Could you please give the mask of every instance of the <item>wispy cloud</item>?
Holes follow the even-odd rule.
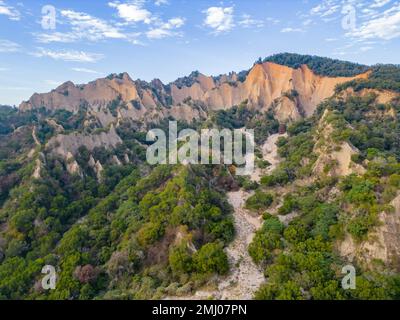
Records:
[[[8,17],[10,20],[19,21],[21,16],[20,12],[18,10],[11,6],[7,5],[4,1],[0,0],[0,15],[4,15]]]
[[[76,34],[83,36],[86,34],[86,38],[96,40],[103,38],[124,38],[125,36],[115,27],[103,20],[92,16],[88,14],[71,10],[62,10],[61,14],[68,19],[70,23],[73,27]]]
[[[373,18],[366,21],[359,27],[347,33],[347,36],[363,41],[373,39],[389,40],[400,37],[400,3],[396,3],[392,8],[386,10]]]
[[[289,27],[281,29],[281,32],[284,33],[300,32],[303,32],[304,30],[300,28],[296,28]]]
[[[84,68],[80,68],[74,67],[76,68],[72,68],[70,69],[76,72],[86,73],[93,74],[101,74],[100,72],[90,69]]]
[[[321,18],[330,16],[337,12],[338,12],[341,7],[335,0],[324,0],[324,1],[311,9],[310,12],[311,15],[315,15],[321,17]]]
[[[18,44],[14,42],[8,40],[2,39],[0,39],[0,52],[3,53],[8,53],[17,52],[21,50],[21,46]]]
[[[364,47],[360,47],[360,51],[363,52],[369,51],[373,49],[373,47],[369,46],[362,46]]]
[[[169,2],[168,0],[155,0],[155,2],[154,2],[156,6],[166,5],[170,3]]]
[[[182,35],[177,30],[185,24],[185,19],[180,17],[174,17],[165,22],[144,7],[145,0],[133,0],[129,2],[116,1],[107,3],[109,6],[116,9],[118,17],[125,21],[125,25],[141,23],[149,25],[149,29],[144,33],[148,39],[159,39]],[[158,6],[169,4],[169,1],[165,0],[157,0],[153,3]],[[130,40],[131,43],[140,45],[142,42],[135,38]]]
[[[115,39],[123,39],[127,37],[116,27],[101,19],[97,18],[85,13],[71,10],[61,10],[61,16],[65,18],[72,27],[72,31],[63,33],[62,32],[46,33],[37,34],[36,37],[38,41],[42,43],[59,42],[67,43],[82,40],[96,41],[108,38]]]
[[[267,17],[266,20],[268,23],[275,25],[280,23],[280,20],[272,17]]]
[[[29,87],[13,86],[0,86],[0,90],[15,91],[13,90],[18,91],[30,91],[33,89]]]
[[[374,8],[378,8],[382,7],[391,2],[391,0],[374,0],[374,3],[369,7]]]
[[[47,50],[43,48],[38,48],[38,51],[31,54],[37,57],[47,57],[51,58],[55,60],[60,60],[70,62],[86,62],[93,63],[101,60],[104,56],[103,54],[84,52],[85,51],[67,50],[57,51]]]
[[[237,23],[241,26],[245,28],[260,28],[264,27],[265,24],[264,21],[252,18],[251,16],[247,14],[243,14],[240,21]]]
[[[52,32],[54,33],[41,33],[35,34],[36,40],[41,43],[50,43],[55,42],[66,43],[70,43],[78,41],[81,37],[74,33]]]
[[[164,23],[160,23],[157,27],[150,29],[146,34],[149,39],[159,39],[173,36],[178,35],[180,34],[174,30],[181,28],[185,23],[185,19],[184,19],[180,17],[176,17],[171,19]]]
[[[230,31],[234,26],[234,17],[233,15],[234,11],[233,7],[211,7],[204,11],[206,17],[203,23],[208,27],[213,29],[213,32],[217,34]]]
[[[79,12],[71,10],[61,10],[61,16],[65,19],[66,23],[72,27],[70,31],[64,32],[41,33],[35,35],[38,42],[43,43],[50,43],[54,42],[67,43],[72,43],[84,40],[88,40],[94,42],[107,39],[121,39],[136,45],[144,45],[139,36],[145,36],[149,39],[158,39],[182,35],[177,30],[185,24],[185,19],[180,17],[175,17],[170,19],[165,22],[156,16],[153,17],[152,13],[143,7],[144,1],[136,0],[128,3],[124,3],[117,1],[109,2],[108,5],[117,10],[117,15],[125,21],[119,23],[98,18],[83,12]],[[131,24],[141,22],[148,26],[148,30],[140,32],[133,32],[129,29]]]

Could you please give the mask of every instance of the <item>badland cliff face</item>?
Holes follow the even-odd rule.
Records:
[[[367,73],[354,77],[327,77],[316,75],[305,65],[295,69],[269,62],[254,65],[248,73],[245,79],[239,79],[238,74],[234,73],[217,77],[209,77],[197,72],[167,85],[158,80],[148,83],[138,80],[134,81],[127,73],[116,75],[111,75],[106,78],[98,79],[85,85],[76,85],[69,81],[48,93],[40,94],[35,93],[30,99],[20,105],[20,110],[27,110],[44,107],[49,110],[63,109],[76,113],[82,106],[87,106],[87,112],[95,116],[104,127],[117,119],[128,118],[133,120],[149,122],[169,116],[179,119],[189,121],[206,115],[207,111],[214,110],[227,109],[247,101],[247,108],[265,111],[270,109],[274,110],[276,118],[282,121],[294,120],[311,115],[320,102],[333,95],[335,86],[342,83],[358,78],[367,78]],[[110,112],[109,108],[116,108],[114,113]]]

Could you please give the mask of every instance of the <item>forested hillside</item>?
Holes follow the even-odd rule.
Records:
[[[308,120],[293,124],[288,128],[289,138],[279,141],[279,152],[285,159],[273,173],[262,178],[261,189],[279,199],[277,207],[271,207],[273,215],[264,212],[264,226],[257,234],[249,248],[250,253],[256,262],[263,264],[268,282],[260,288],[255,298],[262,299],[399,299],[399,264],[395,253],[385,261],[375,258],[374,254],[356,257],[351,263],[357,262],[357,290],[342,290],[340,285],[341,269],[346,263],[348,257],[341,255],[339,244],[348,236],[352,237],[356,244],[369,240],[375,241],[371,232],[386,222],[379,220],[380,213],[386,211],[398,216],[399,208],[393,208],[391,202],[398,196],[400,172],[399,142],[400,138],[399,123],[400,105],[397,101],[384,105],[376,104],[376,96],[372,94],[364,97],[333,98],[320,106],[318,114]],[[321,158],[317,151],[327,138],[319,130],[322,121],[326,121],[322,126],[332,126],[328,143],[330,152],[340,151],[346,142],[352,145],[358,150],[350,157],[355,164],[361,165],[365,169],[345,176],[337,176],[334,169],[341,164],[339,159],[332,158],[323,162],[322,171],[315,171],[315,165]],[[274,215],[283,216],[292,215],[290,223],[285,226]],[[388,243],[378,244],[378,250],[387,250]],[[388,114],[388,110],[394,111]]]
[[[319,57],[280,53],[263,61],[298,68],[305,63],[318,76],[351,77],[368,72],[368,78],[359,78],[337,85],[331,96],[314,106],[315,112],[308,117],[296,90],[282,92],[267,108],[261,107],[268,100],[254,100],[252,96],[228,108],[211,107],[198,97],[183,98],[183,91],[198,92],[192,86],[205,87],[213,81],[215,88],[204,90],[206,96],[225,87],[233,90],[245,79],[248,72],[228,77],[205,78],[196,72],[169,85],[132,82],[126,74],[96,81],[100,88],[105,82],[138,89],[138,99],[130,101],[130,94],[95,106],[88,102],[57,108],[53,105],[20,109],[0,105],[0,299],[158,299],[170,296],[189,296],[228,277],[233,267],[228,260],[227,248],[235,238],[234,208],[228,201],[227,192],[244,190],[252,195],[245,202],[245,208],[254,219],[262,218],[262,226],[255,234],[247,250],[256,265],[264,271],[266,281],[254,293],[255,299],[400,299],[400,293],[400,88],[400,67],[393,65],[366,66]],[[256,167],[263,173],[259,182],[235,175],[236,165],[149,165],[146,160],[146,132],[152,128],[168,129],[168,120],[178,119],[178,128],[255,129]],[[263,145],[269,136],[282,133],[277,142],[279,162],[265,175],[271,164],[263,158]],[[341,287],[342,267],[349,264],[355,266],[357,273],[357,289],[345,290]],[[43,265],[54,265],[57,272],[57,289],[45,291],[41,286]],[[152,100],[151,118],[143,105]],[[66,92],[85,91],[69,84]],[[134,118],[139,114],[149,120],[145,122]],[[178,117],[189,112],[190,117]]]

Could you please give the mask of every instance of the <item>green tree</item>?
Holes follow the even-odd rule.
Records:
[[[229,266],[228,259],[221,245],[217,243],[208,243],[203,246],[194,254],[193,258],[196,270],[200,273],[212,273],[225,274],[229,271]]]

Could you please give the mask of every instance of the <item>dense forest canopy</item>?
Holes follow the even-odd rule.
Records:
[[[376,65],[371,67],[371,73],[368,79],[362,80],[356,80],[348,82],[338,86],[336,91],[338,92],[344,89],[351,87],[356,91],[360,91],[363,89],[367,89],[390,90],[400,92],[400,65]]]
[[[294,68],[298,68],[302,65],[307,65],[314,73],[322,76],[339,77],[349,77],[357,75],[368,71],[371,68],[368,66],[350,62],[327,58],[315,56],[308,55],[304,55],[289,53],[283,53],[270,56],[261,61],[266,62],[272,62],[278,64],[283,65]]]

